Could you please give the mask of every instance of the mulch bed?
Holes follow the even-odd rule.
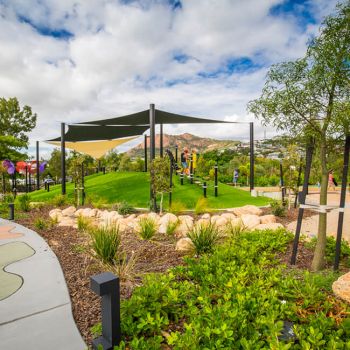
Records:
[[[63,271],[69,291],[72,303],[72,309],[75,321],[86,343],[91,345],[92,336],[91,327],[100,321],[100,298],[90,290],[90,276],[109,270],[116,274],[116,272],[101,263],[99,259],[95,258],[89,245],[90,237],[71,227],[62,227],[56,226],[41,230],[35,227],[35,221],[40,217],[48,222],[48,213],[52,208],[48,206],[31,210],[29,214],[20,218],[17,222],[35,231],[43,237],[57,256]],[[130,298],[134,288],[142,283],[141,278],[142,274],[150,272],[163,272],[173,267],[183,263],[182,255],[175,250],[175,239],[161,234],[151,241],[140,240],[135,234],[122,235],[121,249],[128,259],[134,255],[138,256],[132,272],[132,276],[121,281],[121,298]],[[307,269],[311,266],[312,251],[301,244],[298,253],[297,268]],[[284,225],[297,219],[298,210],[291,209],[285,217],[276,220]],[[280,256],[281,261],[289,265],[292,244],[285,253]],[[263,214],[271,214],[271,208],[263,208]],[[304,218],[313,215],[311,211],[305,210]]]
[[[73,315],[79,330],[87,344],[90,344],[93,337],[90,329],[95,324],[101,320],[100,309],[100,298],[90,290],[90,276],[107,271],[108,267],[104,265],[97,259],[93,255],[89,245],[89,239],[88,235],[80,233],[78,230],[70,227],[60,227],[56,226],[43,230],[38,230],[34,224],[39,217],[48,220],[48,213],[51,208],[32,209],[28,216],[17,220],[17,222],[35,231],[43,237],[57,256],[62,268],[64,274],[71,298]],[[121,298],[129,298],[135,286],[141,285],[141,280],[140,275],[147,272],[163,272],[172,267],[182,264],[183,260],[181,254],[175,251],[174,241],[169,237],[163,237],[158,240],[156,236],[155,241],[144,241],[132,234],[122,236],[122,250],[128,257],[134,254],[138,255],[132,274],[133,279],[126,281],[121,280]]]

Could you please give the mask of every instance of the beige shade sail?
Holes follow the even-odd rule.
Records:
[[[65,147],[72,150],[89,155],[94,158],[98,159],[105,155],[109,151],[113,149],[118,146],[130,141],[140,136],[135,136],[121,139],[110,140],[96,141],[71,142],[65,142]],[[56,146],[60,146],[62,142],[58,141],[46,141],[47,143],[52,144]]]

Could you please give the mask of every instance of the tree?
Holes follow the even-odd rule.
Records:
[[[170,159],[166,156],[164,157],[156,157],[151,163],[151,169],[150,169],[152,181],[152,190],[155,197],[157,194],[161,194],[160,207],[160,213],[162,213],[163,207],[163,199],[164,193],[170,192],[171,188],[170,187]]]
[[[26,133],[31,131],[35,127],[36,123],[37,115],[32,113],[31,107],[25,105],[21,110],[17,98],[10,98],[7,100],[4,98],[0,98],[0,159],[10,159],[14,161],[28,157],[20,150],[28,147],[28,137]]]
[[[273,65],[270,69],[260,98],[249,103],[248,110],[253,113],[266,124],[271,124],[280,130],[286,130],[295,135],[303,135],[309,139],[313,139],[319,151],[321,182],[320,205],[327,205],[328,167],[328,153],[335,139],[344,137],[344,133],[349,132],[348,126],[349,120],[348,116],[350,96],[350,1],[348,0],[337,6],[334,14],[327,17],[321,26],[319,35],[310,42],[305,58]],[[324,267],[325,261],[327,214],[322,212],[319,217],[318,237],[312,264],[312,270],[319,270]]]

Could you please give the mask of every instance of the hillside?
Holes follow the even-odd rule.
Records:
[[[209,138],[204,138],[187,133],[177,135],[173,135],[163,134],[163,145],[164,149],[169,148],[174,149],[176,144],[178,146],[179,152],[185,147],[189,149],[195,148],[200,153],[207,151],[218,149],[219,150],[223,149],[232,148],[241,142],[237,141],[227,140],[217,140]],[[132,157],[144,157],[144,144],[143,142],[128,151],[128,154]],[[156,136],[156,151],[160,150],[159,149],[160,140],[160,136],[158,133]],[[148,148],[149,146],[149,138],[148,140]]]

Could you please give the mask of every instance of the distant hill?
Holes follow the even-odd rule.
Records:
[[[193,147],[200,153],[206,151],[226,149],[233,148],[239,144],[239,141],[227,140],[219,140],[208,138],[204,138],[193,135],[188,133],[177,135],[173,135],[163,134],[163,146],[164,150],[170,148],[174,153],[175,145],[177,145],[180,153],[186,146],[190,151]],[[132,157],[144,157],[144,144],[143,142],[128,151],[128,154]],[[160,135],[156,133],[155,145],[156,143],[156,153],[159,153]],[[148,139],[148,150],[149,148],[149,137]]]

